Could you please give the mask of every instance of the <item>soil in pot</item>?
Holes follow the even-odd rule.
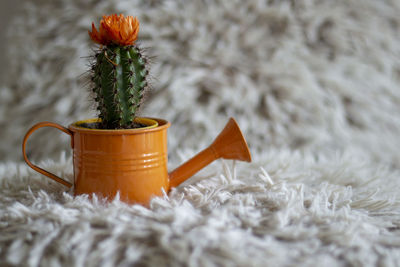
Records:
[[[97,122],[94,122],[90,123],[83,123],[78,125],[81,127],[91,129],[106,129],[108,128],[104,128],[101,123]],[[149,126],[141,123],[134,122],[133,125],[133,127],[129,128],[116,128],[119,129],[132,129],[145,127]]]

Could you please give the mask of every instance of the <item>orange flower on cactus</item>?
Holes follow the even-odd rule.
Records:
[[[89,35],[92,40],[97,43],[103,45],[118,45],[122,46],[133,45],[137,38],[139,30],[139,22],[136,17],[128,16],[126,17],[122,14],[118,15],[114,14],[113,15],[105,16],[101,19],[100,24],[99,30],[98,32],[93,22],[92,24],[92,31],[89,31]]]

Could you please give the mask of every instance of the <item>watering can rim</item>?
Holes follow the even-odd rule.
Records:
[[[79,126],[84,123],[98,122],[100,120],[97,118],[95,118],[80,120],[73,123],[68,126],[68,129],[74,132],[79,132],[88,134],[101,135],[125,135],[140,134],[146,132],[152,132],[161,131],[170,127],[171,123],[163,119],[150,117],[140,117],[140,119],[146,119],[154,121],[158,124],[154,127],[145,127],[141,128],[123,129],[92,129]]]

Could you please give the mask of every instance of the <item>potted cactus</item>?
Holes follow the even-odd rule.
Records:
[[[92,22],[92,31],[89,31],[90,38],[96,43],[100,45],[99,50],[95,53],[93,62],[91,68],[91,73],[92,89],[99,113],[100,122],[98,126],[103,129],[125,129],[136,128],[144,125],[135,119],[148,87],[148,67],[147,60],[144,56],[139,48],[135,43],[139,30],[139,20],[130,16],[118,15],[113,15],[109,16],[104,16],[100,23],[99,31]]]
[[[44,175],[68,187],[74,187],[74,194],[96,194],[111,199],[119,193],[121,200],[131,203],[147,204],[152,196],[159,196],[167,192],[173,187],[177,186],[202,168],[218,158],[235,159],[246,161],[251,161],[251,156],[245,140],[235,120],[231,118],[221,133],[209,147],[200,152],[194,157],[173,171],[168,174],[167,165],[167,130],[170,125],[166,120],[157,118],[140,118],[136,116],[148,86],[148,76],[147,61],[140,50],[135,44],[139,29],[139,21],[131,16],[115,15],[103,16],[98,31],[93,23],[92,29],[89,33],[90,38],[101,46],[95,54],[91,70],[92,89],[99,113],[99,118],[83,120],[73,123],[67,128],[53,122],[40,122],[33,126],[25,135],[22,147],[24,159],[30,167]],[[54,127],[71,136],[71,146],[73,150],[74,181],[70,182],[55,175],[31,163],[27,157],[25,149],[28,138],[33,132],[42,127]]]

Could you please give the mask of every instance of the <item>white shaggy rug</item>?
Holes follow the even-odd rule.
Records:
[[[192,1],[123,0],[97,1],[63,0],[39,0],[25,3],[21,15],[12,22],[9,33],[7,81],[0,90],[0,258],[0,265],[57,266],[127,266],[131,265],[176,266],[290,266],[294,265],[347,266],[400,266],[400,199],[398,195],[400,181],[400,1],[317,0],[279,1],[200,0]],[[47,180],[21,163],[20,145],[24,133],[33,123],[45,120],[68,124],[76,120],[96,116],[82,77],[92,45],[87,35],[91,21],[98,21],[101,14],[122,13],[138,16],[141,23],[139,38],[155,59],[152,67],[153,89],[141,114],[161,117],[173,122],[169,132],[169,152],[171,169],[210,143],[231,115],[236,118],[248,141],[254,158],[253,164],[221,160],[214,163],[163,199],[154,199],[149,208],[127,205],[118,201],[88,200],[87,196],[73,198],[62,186]],[[71,178],[70,154],[67,137],[52,130],[41,130],[29,142],[29,156],[42,166]]]
[[[91,201],[85,196],[73,198],[62,186],[43,179],[23,165],[9,164],[0,166],[1,184],[0,207],[0,231],[1,259],[9,264],[35,266],[127,266],[135,264],[154,266],[274,266],[302,265],[311,266],[400,266],[400,204],[398,195],[399,173],[391,173],[383,169],[378,169],[347,156],[334,159],[315,158],[297,153],[272,150],[256,158],[251,165],[229,162],[219,163],[207,174],[197,175],[190,185],[181,186],[167,197],[152,199],[150,210],[138,205],[128,206],[117,199],[108,204],[96,199]],[[63,159],[56,163],[48,162],[43,166],[65,176],[67,163]]]

